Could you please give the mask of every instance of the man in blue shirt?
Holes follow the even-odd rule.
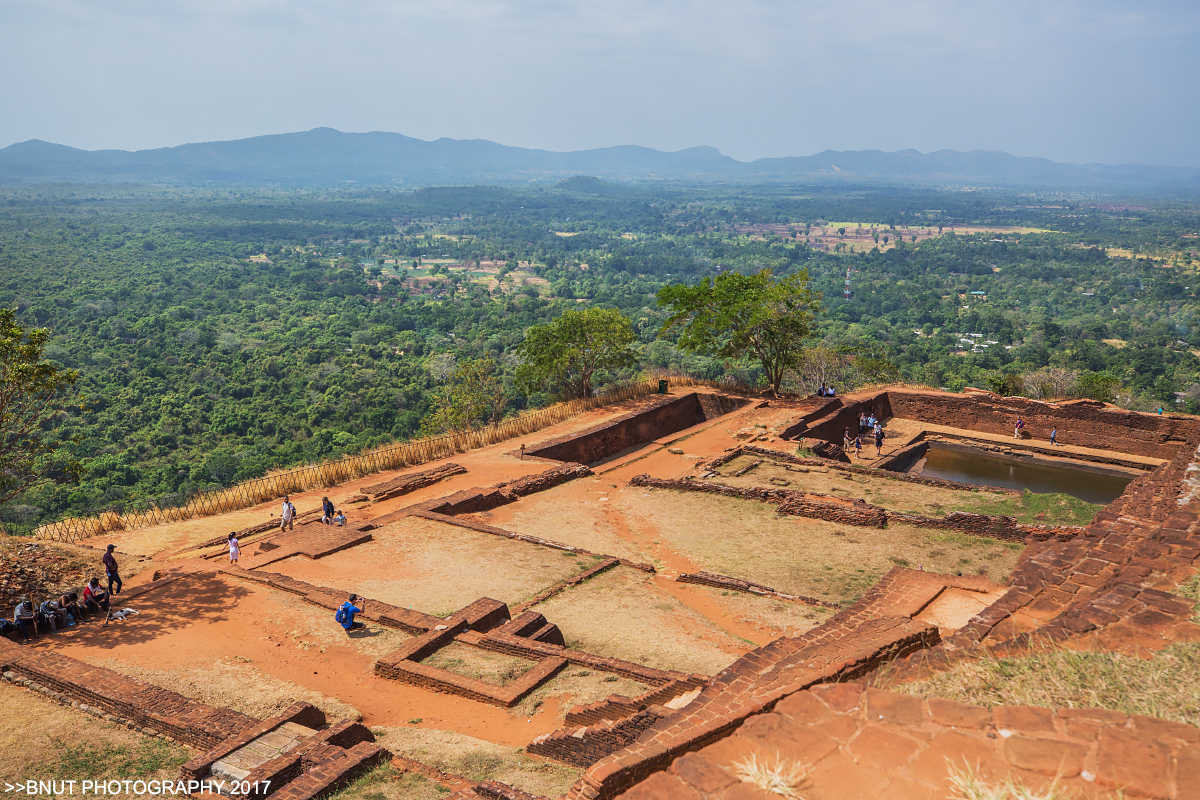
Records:
[[[365,599],[362,603],[362,608],[356,607],[355,603],[358,601],[358,596],[353,593],[349,595],[348,601],[341,606],[338,611],[337,620],[348,634],[351,631],[365,628],[364,623],[355,621],[354,618],[356,614],[364,613],[365,607]]]

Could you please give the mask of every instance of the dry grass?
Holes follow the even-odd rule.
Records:
[[[370,598],[440,616],[450,614],[484,595],[513,605],[593,565],[591,559],[564,556],[563,552],[443,523],[410,517],[372,531],[373,541],[314,561],[300,556],[272,565],[270,569],[314,584],[337,587]]]
[[[379,744],[397,755],[410,758],[453,775],[458,775],[473,781],[496,780],[537,796],[556,797],[563,796],[582,771],[558,763],[526,756],[519,750],[447,731],[405,727],[387,728],[372,728]],[[409,800],[406,794],[384,794],[388,800]],[[363,800],[380,800],[362,794]]]
[[[347,786],[327,796],[328,800],[401,800],[439,800],[449,795],[449,790],[421,775],[410,773],[400,773],[390,764],[382,764],[359,777]]]
[[[729,634],[655,585],[653,577],[633,569],[618,567],[574,587],[535,607],[559,626],[569,646],[589,652],[636,662],[655,668],[716,674],[748,648],[747,643]]]
[[[1012,572],[1023,545],[963,534],[897,525],[883,529],[861,528],[817,520],[777,515],[769,504],[735,498],[661,490],[625,491],[617,498],[632,527],[641,527],[668,547],[683,553],[702,569],[764,584],[784,593],[804,595],[843,604],[853,603],[894,565],[952,574],[984,572],[1000,583]]]
[[[190,756],[186,748],[159,738],[145,737],[118,725],[105,722],[68,707],[64,707],[30,691],[7,684],[0,684],[0,702],[4,709],[4,724],[0,726],[0,781],[39,779],[74,780],[105,778],[174,779],[178,777],[178,768]],[[122,800],[133,795],[117,795],[112,800]]]
[[[510,709],[514,715],[528,718],[546,709],[545,701],[551,698],[563,698],[558,708],[559,722],[565,722],[566,713],[576,705],[589,704],[606,699],[613,694],[631,697],[648,692],[651,687],[616,675],[579,668],[569,668],[543,684]]]
[[[929,679],[894,687],[898,691],[925,697],[939,697],[982,706],[1025,705],[1053,708],[1098,708],[1171,720],[1195,726],[1200,725],[1200,686],[1194,679],[1200,668],[1200,643],[1176,643],[1147,659],[1101,652],[1083,652],[1064,650],[1047,650],[1021,657],[1005,658],[982,657],[963,662]]]
[[[1031,789],[1023,783],[1010,777],[999,783],[991,783],[981,778],[970,764],[965,762],[961,769],[947,759],[950,782],[956,796],[962,800],[1069,800],[1076,795],[1072,792],[1066,792],[1058,786],[1057,779],[1052,781],[1049,786],[1041,790]]]
[[[752,785],[761,791],[792,800],[803,800],[803,796],[798,791],[811,772],[813,767],[798,762],[786,763],[776,754],[773,764],[765,758],[760,762],[756,754],[752,754],[747,758],[733,764],[735,774],[739,780]]]
[[[420,662],[425,665],[446,670],[456,674],[480,680],[498,686],[506,685],[536,666],[536,662],[480,649],[456,642],[451,642]]]

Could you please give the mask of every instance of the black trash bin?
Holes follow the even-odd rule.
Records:
[[[663,394],[668,393],[668,380],[662,379],[658,383],[658,393]]]

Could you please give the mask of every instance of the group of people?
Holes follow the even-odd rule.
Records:
[[[325,524],[332,524],[341,526],[346,524],[346,518],[344,512],[336,510],[333,504],[328,497],[323,497],[322,502],[322,515],[321,522]]]
[[[836,397],[836,389],[832,386],[826,386],[823,382],[816,394],[820,397]]]
[[[863,436],[872,436],[877,452],[877,458],[881,455],[884,434],[881,421],[872,413],[861,412],[858,427],[858,433],[854,434],[851,429],[847,428],[844,434],[843,450],[848,453],[853,448],[857,458],[862,458]]]
[[[102,587],[99,577],[92,577],[80,592],[70,591],[48,597],[38,604],[29,596],[23,596],[15,607],[12,625],[20,634],[25,644],[29,643],[31,633],[35,634],[40,627],[54,634],[61,628],[72,627],[91,615],[103,613],[107,626],[110,616],[110,599],[121,592],[122,586],[118,564],[114,555],[115,545],[108,545],[102,561],[107,580],[107,588]],[[6,620],[0,627],[7,634],[9,627]]]

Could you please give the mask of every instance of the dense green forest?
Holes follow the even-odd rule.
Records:
[[[26,324],[52,328],[48,358],[79,371],[86,412],[62,412],[54,429],[87,470],[80,483],[39,485],[4,513],[10,527],[131,502],[170,503],[189,492],[416,436],[440,386],[463,360],[491,358],[511,377],[525,330],[575,307],[614,307],[630,318],[638,338],[642,365],[602,375],[604,381],[631,379],[643,368],[682,370],[712,378],[761,379],[754,365],[690,355],[655,337],[667,314],[654,300],[661,287],[730,271],[788,274],[805,267],[825,303],[813,340],[833,350],[884,353],[905,380],[954,389],[980,384],[1027,392],[1045,391],[1031,375],[1099,377],[1114,400],[1130,407],[1200,410],[1200,306],[1197,302],[1200,203],[1182,196],[1129,199],[890,189],[672,187],[610,184],[580,177],[549,188],[472,187],[395,191],[210,191],[128,186],[40,186],[0,191],[0,302]],[[866,225],[892,240],[882,247],[821,247],[809,233],[827,221]],[[508,413],[554,399],[513,390]],[[895,242],[917,228],[930,238]],[[853,286],[850,300],[841,296],[848,269]]]

